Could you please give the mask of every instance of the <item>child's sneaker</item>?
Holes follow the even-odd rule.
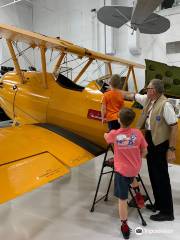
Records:
[[[145,204],[144,202],[144,198],[142,194],[140,192],[136,192],[136,195],[134,196],[136,203],[137,204],[139,208],[144,208]]]
[[[123,223],[121,226],[121,231],[124,238],[125,239],[129,239],[131,230],[128,225],[127,223]]]

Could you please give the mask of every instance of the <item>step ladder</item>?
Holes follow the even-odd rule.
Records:
[[[98,182],[96,189],[95,194],[93,201],[92,208],[91,206],[90,212],[94,212],[95,206],[95,205],[103,199],[105,200],[103,201],[108,201],[109,192],[111,185],[114,173],[114,160],[113,158],[107,159],[107,156],[110,149],[112,153],[114,152],[113,147],[112,145],[108,145],[107,152],[106,150],[102,165]],[[143,226],[146,226],[147,224],[143,217],[141,213],[141,209],[138,206],[135,200],[133,193],[133,189],[130,185],[129,189],[129,193],[130,193],[132,199],[129,201],[128,202],[128,206],[136,208],[140,217]],[[100,186],[102,178],[102,177],[107,174],[110,174],[110,178],[105,195],[104,195],[99,198],[98,197],[98,193]],[[145,203],[147,200],[152,206],[153,208],[153,204],[148,193],[141,177],[139,173],[137,177],[136,176],[137,181],[141,184],[144,191],[145,195],[143,195]],[[107,169],[108,167],[108,171]]]

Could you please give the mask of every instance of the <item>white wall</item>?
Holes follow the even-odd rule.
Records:
[[[64,1],[60,0],[50,0],[52,1],[44,0],[34,0],[34,16],[33,20],[34,30],[41,33],[48,35],[55,36],[53,37],[59,36],[63,39],[67,40],[84,47],[96,50],[104,51],[104,39],[103,29],[98,25],[100,25],[96,18],[96,14],[91,12],[91,9],[98,9],[102,1],[90,0],[92,1],[84,0],[68,0]],[[51,66],[48,65],[50,71]]]
[[[35,31],[40,32],[44,34],[55,36],[59,36],[70,41],[72,41],[77,44],[91,48],[95,38],[96,34],[93,19],[94,14],[90,12],[92,8],[98,9],[100,1],[96,1],[94,0],[90,1],[86,0],[68,0],[64,1],[60,0],[50,0],[52,1],[44,0],[34,0],[34,27]]]
[[[33,29],[32,22],[32,6],[31,4],[26,2],[27,1],[23,1],[15,4],[10,5],[3,8],[0,8],[0,23],[3,23],[13,25],[19,27],[20,27],[31,30]]]
[[[180,54],[170,54],[166,55],[165,52],[165,43],[167,42],[180,41],[180,30],[179,32],[180,26],[180,6],[178,6],[178,7],[162,11],[162,15],[166,17],[170,20],[171,24],[171,26],[169,30],[162,36],[161,42],[162,56],[162,60],[167,63],[167,64],[172,65],[180,66]],[[156,51],[157,49],[157,48],[153,50]]]
[[[32,5],[24,1],[14,4],[13,4],[3,8],[0,8],[0,21],[1,25],[2,23],[16,26],[22,28],[27,29],[32,31],[33,29],[33,20],[32,22],[33,10]],[[7,48],[6,44],[4,40],[0,40],[1,41],[0,48],[0,63],[4,62],[6,59],[10,58],[9,50]],[[23,58],[21,56],[20,60],[21,68],[27,68],[27,65]],[[12,61],[9,61],[3,65],[9,66],[13,66],[13,65]],[[21,49],[24,49],[25,46],[19,45]],[[32,55],[31,55],[27,57],[31,59],[32,59]]]

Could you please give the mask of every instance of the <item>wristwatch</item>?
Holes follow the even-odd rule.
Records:
[[[168,150],[173,151],[177,150],[176,149],[174,146],[170,146],[169,145]]]

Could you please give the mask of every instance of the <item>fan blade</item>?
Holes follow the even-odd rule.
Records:
[[[137,0],[134,6],[131,21],[131,25],[139,25],[143,23],[154,11],[161,3],[164,0]]]
[[[132,7],[114,6],[105,6],[99,9],[97,14],[98,20],[106,25],[111,26],[116,28],[120,28],[123,25],[129,21],[130,21],[133,8]]]
[[[141,33],[150,34],[158,34],[162,33],[166,31],[170,28],[170,21],[166,18],[154,13],[150,15],[143,23],[138,26],[137,26],[139,30]]]

